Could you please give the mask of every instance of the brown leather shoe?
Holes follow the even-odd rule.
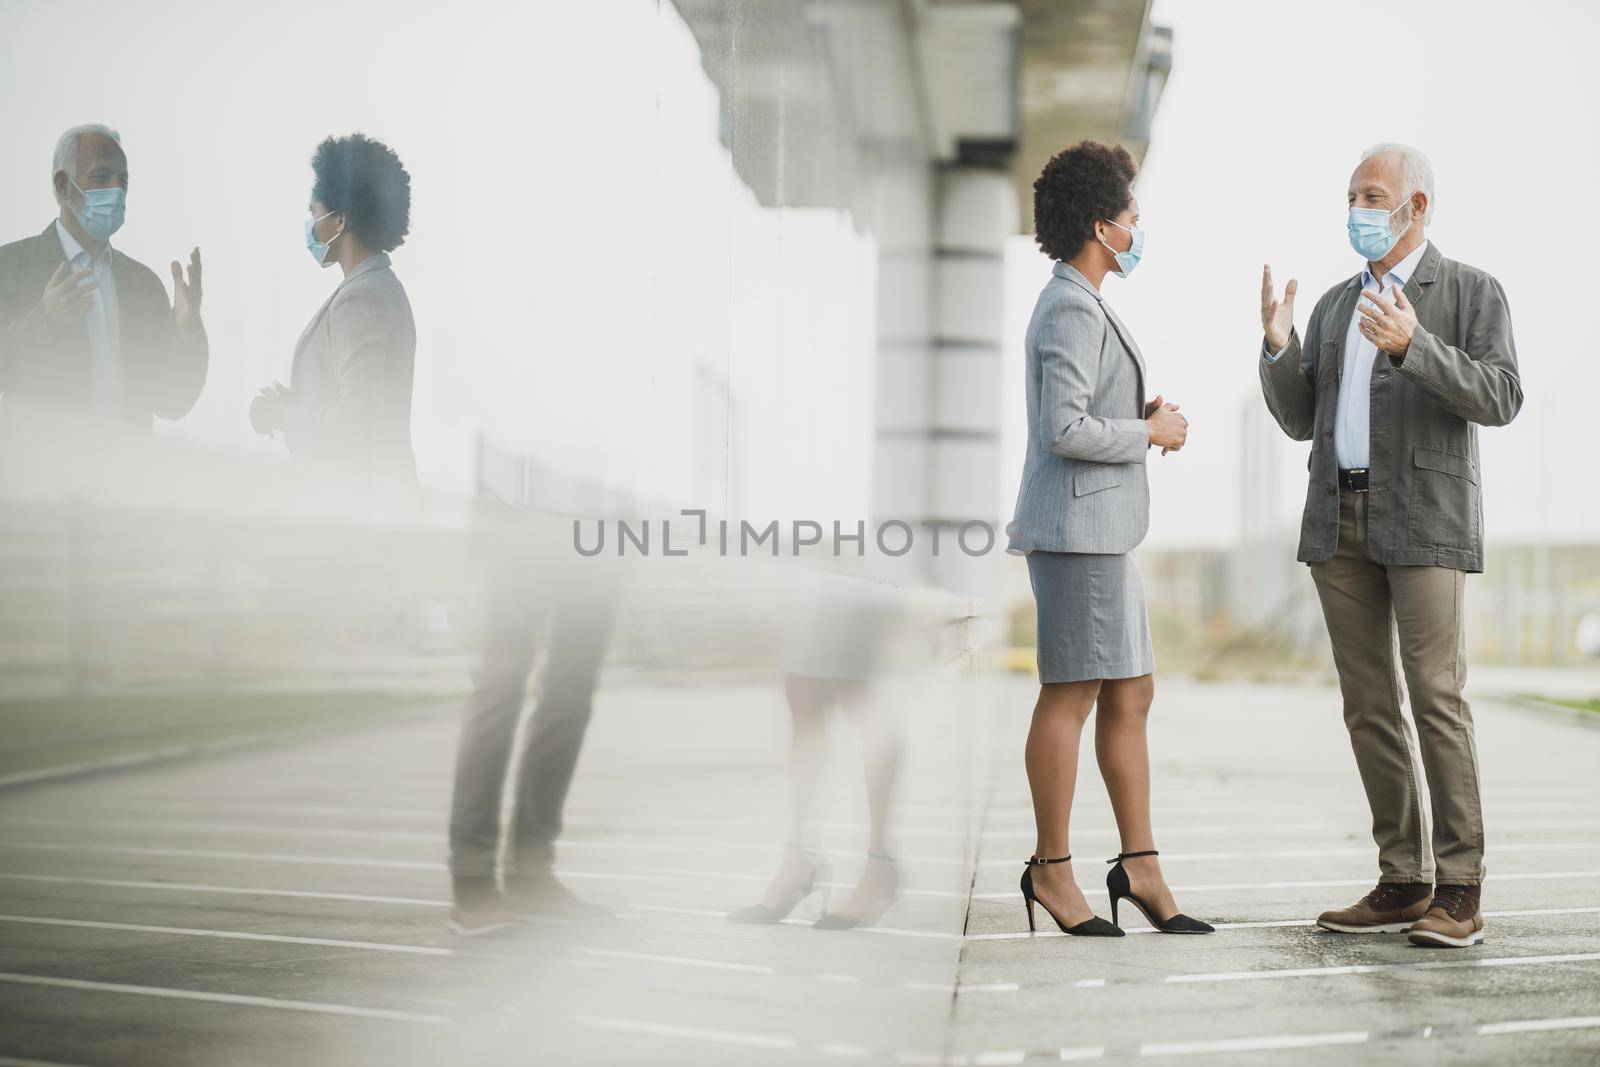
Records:
[[[1408,938],[1411,943],[1426,946],[1453,947],[1469,947],[1483,942],[1485,925],[1480,909],[1481,889],[1475,885],[1442,885],[1436,888],[1431,905],[1426,914],[1412,925]]]
[[[1347,908],[1326,911],[1317,918],[1317,925],[1327,930],[1344,933],[1394,933],[1406,931],[1428,911],[1433,889],[1428,883],[1380,883],[1360,900]]]

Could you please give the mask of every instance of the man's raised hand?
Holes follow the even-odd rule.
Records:
[[[1270,265],[1264,265],[1263,272],[1261,300],[1261,319],[1269,351],[1276,354],[1287,345],[1293,328],[1293,304],[1298,282],[1294,278],[1288,281],[1281,301],[1276,297]]]

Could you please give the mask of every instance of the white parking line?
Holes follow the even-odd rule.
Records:
[[[859,1045],[845,1044],[821,1043],[813,1047],[818,1054],[843,1058],[860,1059],[866,1059],[870,1057],[871,1051],[868,1047]]]
[[[62,919],[0,914],[0,923],[11,923],[169,934],[355,949],[435,956],[448,956],[456,954],[451,950],[444,948],[307,937],[132,924],[101,921]]]
[[[447,900],[314,891],[213,885],[209,884],[162,882],[0,872],[0,879],[8,879],[51,883],[93,885],[109,887],[249,895],[274,896],[297,898],[339,900],[362,903],[378,903],[448,908],[452,903]]]
[[[92,818],[87,815],[75,817],[13,815],[0,817],[0,824],[59,826],[71,828],[116,827],[179,833],[260,835],[313,839],[385,840],[437,844],[447,841],[444,833],[430,832],[183,821],[163,821]],[[681,852],[703,850],[775,853],[779,847],[770,842],[709,841],[620,838],[583,839],[567,837],[556,843],[561,850],[609,849],[626,848],[637,851]],[[1357,856],[1370,855],[1371,846],[1172,853],[1162,856],[1166,862],[1203,862]],[[1523,852],[1600,850],[1600,840],[1576,842],[1495,843],[1496,852]],[[960,856],[921,856],[901,854],[898,859],[903,864],[963,867],[968,861]],[[860,855],[859,848],[817,847],[812,851],[836,859],[850,859]],[[1010,859],[979,860],[977,867],[988,869],[1019,867],[1021,862]],[[1087,835],[1111,835],[1117,832],[1112,828],[1074,831]],[[1177,832],[1214,833],[1225,828],[1206,826]],[[1034,834],[1031,830],[1001,835],[1028,838]],[[1600,821],[1585,821],[1582,826],[1600,826]]]
[[[1476,1032],[1480,1035],[1487,1036],[1570,1029],[1593,1028],[1600,1027],[1600,1016],[1584,1016],[1534,1020],[1524,1020],[1478,1025]]]
[[[4,872],[0,872],[0,879],[154,890],[330,900],[442,908],[451,907],[450,900],[196,883],[161,882]],[[1017,931],[965,935],[938,931],[914,930],[879,925],[862,931],[888,935],[964,941],[1006,941],[1070,936],[1057,930]],[[1485,918],[1574,915],[1600,913],[1600,906],[1570,907],[1485,911]],[[637,904],[629,906],[629,910],[682,915],[700,918],[725,919],[728,912],[720,910]],[[1219,930],[1265,929],[1315,926],[1309,918],[1212,924]],[[1157,933],[1152,927],[1140,926],[1126,929],[1128,935]],[[782,925],[810,926],[811,920],[790,917]]]
[[[721,910],[644,904],[629,904],[630,910],[639,911],[646,911],[702,917],[725,918],[729,913]]]
[[[813,973],[800,970],[781,971],[775,967],[693,957],[686,957],[584,947],[575,950],[586,955],[634,961],[675,965],[797,978],[805,978],[837,984],[865,984],[867,980],[861,976],[835,973]],[[957,994],[1017,992],[1020,988],[1017,982],[997,982],[968,984],[952,982],[903,981],[884,984],[880,987],[892,986],[910,991],[936,993],[948,996]]]
[[[1257,889],[1314,888],[1353,886],[1371,887],[1373,880],[1369,877],[1362,879],[1221,883],[1181,885],[1170,887],[1173,892],[1227,891],[1243,891]],[[1600,870],[1577,871],[1496,873],[1493,877],[1494,882],[1561,879],[1584,879],[1600,877]]]
[[[1319,848],[1268,850],[1250,850],[1198,853],[1162,853],[1161,862],[1215,862],[1226,861],[1358,856],[1369,856],[1374,853],[1371,845],[1347,848]],[[1526,843],[1492,843],[1489,850],[1496,853],[1514,852],[1573,851],[1600,850],[1600,840],[1576,842]],[[1020,868],[1021,863],[1010,863]]]
[[[303,838],[412,841],[422,843],[442,843],[448,840],[445,833],[378,829],[342,828],[179,821],[168,821],[11,815],[0,817],[0,824],[58,826],[69,829],[93,829],[118,827],[166,832],[213,834],[261,834]]]
[[[432,861],[395,860],[279,853],[261,853],[244,851],[151,847],[139,846],[0,840],[0,848],[28,849],[45,851],[101,853],[169,858],[219,859],[299,864],[365,867],[387,869],[440,871],[448,869],[444,863]]]
[[[206,807],[210,810],[224,810],[261,813],[277,817],[286,814],[302,814],[316,816],[360,816],[387,820],[398,819],[413,819],[438,823],[448,817],[448,802],[437,808],[410,808],[375,804],[367,797],[358,802],[345,805],[290,803],[265,803],[222,800],[207,800]],[[173,810],[184,812],[193,811],[193,799],[163,800],[145,798],[118,802],[118,809]],[[91,822],[98,819],[101,811],[85,810],[80,815]]]
[[[450,1024],[455,1021],[447,1016],[316,1002],[93,981],[14,973],[0,972],[0,982],[99,992],[106,992],[257,1007],[382,1020],[436,1024]]]
[[[0,848],[28,849],[45,851],[101,853],[187,859],[220,859],[307,865],[343,866],[382,869],[447,871],[447,864],[434,861],[418,861],[242,851],[44,842],[23,842],[0,839]],[[555,873],[566,878],[592,878],[625,881],[680,881],[688,878],[764,880],[766,876],[739,872],[707,872],[683,870],[653,870],[646,873],[606,871],[589,872],[558,868]]]
[[[1291,1050],[1375,1043],[1403,1045],[1430,1038],[1437,1028],[1428,1026],[1389,1033],[1354,1030],[1141,1043],[1136,1054],[1143,1058]],[[1067,1046],[1041,1053],[1021,1048],[948,1054],[907,1051],[880,1053],[864,1045],[818,1044],[811,1046],[819,1054],[884,1060],[892,1055],[893,1062],[911,1067],[995,1067],[1025,1063],[1031,1056],[1050,1056],[1062,1062],[1081,1062],[1102,1059],[1108,1050],[1104,1045]],[[641,1020],[581,1015],[574,1018],[579,1022],[616,1031],[699,1040],[722,1044],[792,1052],[802,1046],[798,1039],[784,1036],[685,1026]],[[1490,1036],[1600,1027],[1600,1015],[1491,1023],[1460,1031],[1459,1036]]]
[[[1557,964],[1600,960],[1600,952],[1556,955],[1497,957],[1456,960],[1402,963],[1345,965],[1313,968],[1271,969],[1247,971],[1168,975],[1163,981],[1168,984],[1181,984],[1316,977],[1330,977],[1382,973],[1507,966]]]
[[[577,951],[584,954],[601,957],[670,964],[740,972],[773,975],[778,972],[770,966],[675,956],[661,955],[587,947],[579,947]]]
[[[962,941],[965,936],[959,933],[928,930],[920,930],[879,925],[855,928],[858,933],[952,941]],[[812,926],[812,920],[790,918],[782,921],[782,925]]]
[[[1356,879],[1334,879],[1225,883],[1203,883],[1176,885],[1169,887],[1173,892],[1244,891],[1274,889],[1363,887],[1371,888],[1373,882],[1371,877]],[[1600,870],[1580,871],[1530,872],[1497,873],[1492,877],[1494,882],[1535,880],[1586,879],[1600,877]],[[982,901],[1013,901],[1020,898],[1016,890],[976,893],[971,898]],[[1097,888],[1091,884],[1087,892]]]
[[[1582,906],[1578,907],[1529,909],[1489,911],[1483,913],[1486,918],[1525,917],[1548,915],[1570,915],[1600,913],[1600,906]],[[1291,919],[1284,920],[1233,922],[1220,922],[1212,924],[1219,930],[1264,929],[1315,926],[1314,919]],[[1009,931],[1001,933],[969,934],[964,937],[968,941],[996,941],[1071,936],[1057,930],[1041,930],[1035,934],[1024,931]],[[1153,927],[1139,926],[1126,929],[1125,933],[1129,935],[1159,933]]]
[[[310,865],[363,867],[387,869],[443,871],[448,867],[440,862],[224,850],[196,849],[0,840],[0,848],[63,852],[100,853],[187,859],[218,859]],[[554,872],[565,878],[661,882],[693,880],[765,880],[765,874],[674,869],[635,869],[631,872],[588,871],[559,868]],[[1244,892],[1281,889],[1357,887],[1370,886],[1370,878],[1191,884],[1172,886],[1173,892]],[[1495,881],[1556,880],[1600,878],[1600,870],[1497,873]],[[901,894],[939,899],[967,899],[963,892],[906,888]],[[1014,891],[971,894],[973,900],[994,901],[1015,899]],[[852,888],[848,882],[824,883],[829,888]],[[918,932],[900,931],[911,936],[919,936]]]
[[[1339,1031],[1312,1034],[1143,1044],[1138,1048],[1141,1056],[1161,1056],[1283,1050],[1325,1046],[1364,1043],[1369,1039],[1369,1031]]]
[[[588,1025],[613,1030],[657,1036],[697,1039],[722,1044],[789,1051],[797,1047],[796,1039],[758,1034],[600,1016],[578,1015],[576,1021]]]

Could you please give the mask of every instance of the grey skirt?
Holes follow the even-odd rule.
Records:
[[[1026,556],[1037,607],[1037,663],[1041,683],[1136,677],[1154,672],[1155,666],[1141,575],[1131,555],[1032,551]]]

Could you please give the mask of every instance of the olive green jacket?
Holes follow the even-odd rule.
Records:
[[[1397,565],[1436,565],[1475,573],[1483,570],[1483,533],[1478,427],[1506,425],[1519,413],[1523,396],[1506,297],[1500,283],[1480,269],[1443,257],[1431,241],[1404,291],[1419,320],[1403,358],[1379,352],[1371,381],[1368,548],[1376,562]],[[1295,440],[1310,440],[1309,479],[1297,559],[1310,563],[1329,559],[1336,549],[1339,512],[1338,468],[1332,436],[1347,332],[1361,288],[1360,274],[1328,291],[1315,305],[1304,338],[1292,332],[1288,349],[1273,361],[1256,355],[1266,405],[1285,433]]]

